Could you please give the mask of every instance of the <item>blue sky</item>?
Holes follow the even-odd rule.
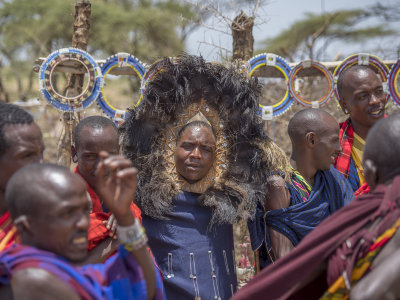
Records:
[[[273,37],[296,21],[303,18],[306,12],[319,13],[324,12],[331,12],[342,9],[354,9],[361,8],[375,4],[378,0],[271,0],[258,11],[256,22],[262,23],[255,27],[253,31],[255,42],[255,48],[259,50],[261,41],[267,38]],[[193,32],[188,38],[186,46],[187,51],[192,54],[201,54],[208,60],[219,60],[221,47],[222,48],[232,49],[232,40],[230,36],[211,29],[202,27]],[[397,59],[397,49],[400,45],[400,38],[396,41],[392,41],[384,51],[379,53],[374,53],[374,44],[378,46],[384,44],[384,39],[381,41],[377,41],[373,44],[354,44],[332,43],[326,53],[327,60],[332,59],[339,52],[346,56],[354,53],[367,51],[387,59]],[[210,26],[215,26],[220,29],[227,30],[227,26],[216,26],[215,19],[211,19],[206,23]],[[389,3],[398,3],[398,0],[388,0],[380,2]],[[389,26],[394,26],[399,27],[400,23],[396,21],[396,24],[386,24]],[[217,44],[220,48],[206,44]]]

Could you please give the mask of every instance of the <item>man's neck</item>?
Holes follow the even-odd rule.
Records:
[[[352,120],[352,124],[354,132],[364,140],[365,140],[369,131],[370,127],[366,127],[356,122],[353,122]]]
[[[295,156],[292,156],[290,160],[292,167],[298,171],[308,183],[312,186],[314,185],[315,177],[316,172],[317,174],[317,169],[315,169],[309,161],[305,159],[298,159],[297,161]]]
[[[5,200],[5,196],[3,192],[1,190],[0,192],[0,216],[2,216],[5,212],[6,214],[7,210]]]

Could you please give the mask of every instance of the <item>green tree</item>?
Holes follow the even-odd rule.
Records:
[[[263,44],[263,51],[275,53],[288,58],[293,61],[297,58],[304,59],[302,58],[320,59],[328,45],[335,41],[360,42],[373,38],[396,34],[394,30],[389,28],[383,24],[379,24],[374,26],[361,26],[360,23],[367,20],[375,15],[366,10],[342,10],[333,13],[317,14],[307,13],[303,19],[295,22],[288,28],[275,37],[265,40]]]
[[[166,0],[162,1],[140,0],[96,0],[92,2],[91,24],[88,51],[96,57],[105,57],[120,52],[129,52],[144,61],[150,62],[156,57],[173,55],[184,50],[184,42],[188,32],[194,28],[194,23],[187,20],[196,19],[196,11],[181,0]],[[26,0],[9,0],[0,2],[0,62],[9,66],[10,71],[5,75],[16,79],[19,93],[18,98],[23,99],[32,95],[32,81],[35,75],[31,72],[33,61],[40,56],[46,56],[58,48],[71,46],[74,6],[76,0],[42,0],[38,1]],[[23,81],[26,77],[30,78],[24,86]]]

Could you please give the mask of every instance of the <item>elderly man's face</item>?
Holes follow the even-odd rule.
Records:
[[[80,140],[80,144],[75,146],[72,150],[73,154],[76,154],[78,162],[78,167],[79,171],[86,182],[94,188],[95,182],[95,173],[99,159],[99,152],[104,151],[116,156],[119,152],[119,140],[118,135],[112,125],[105,128],[98,128],[84,127],[81,132]]]
[[[355,123],[366,128],[370,128],[380,119],[384,116],[386,100],[386,94],[383,89],[381,80],[378,77],[372,70],[361,69],[356,71],[350,71],[345,75],[344,79],[343,94],[344,106],[348,111],[353,123]]]
[[[212,132],[209,128],[202,126],[195,126],[193,127],[188,127],[182,134],[177,143],[177,146],[175,158],[177,172],[186,179],[190,184],[198,181],[205,177],[211,168],[215,158],[215,150],[216,142]]]
[[[10,178],[17,170],[30,163],[39,162],[43,160],[44,145],[40,128],[34,123],[29,124],[23,124],[7,125],[3,127],[4,137],[6,141],[7,147],[6,151],[0,156],[0,190],[1,194],[4,194],[7,183]]]
[[[86,185],[80,177],[72,173],[67,175],[58,173],[53,173],[45,180],[51,184],[45,184],[47,191],[45,195],[41,196],[39,203],[42,207],[39,214],[30,217],[30,230],[33,235],[33,246],[49,251],[68,259],[73,262],[79,262],[85,259],[87,255],[87,251],[89,220],[89,202],[86,190]]]

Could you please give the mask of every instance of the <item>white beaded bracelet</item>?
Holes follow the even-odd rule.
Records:
[[[130,251],[135,250],[145,246],[148,240],[147,236],[146,236],[144,228],[140,225],[139,219],[135,219],[134,223],[132,225],[128,226],[118,226],[117,229],[118,238],[121,245],[123,245],[126,250]]]

